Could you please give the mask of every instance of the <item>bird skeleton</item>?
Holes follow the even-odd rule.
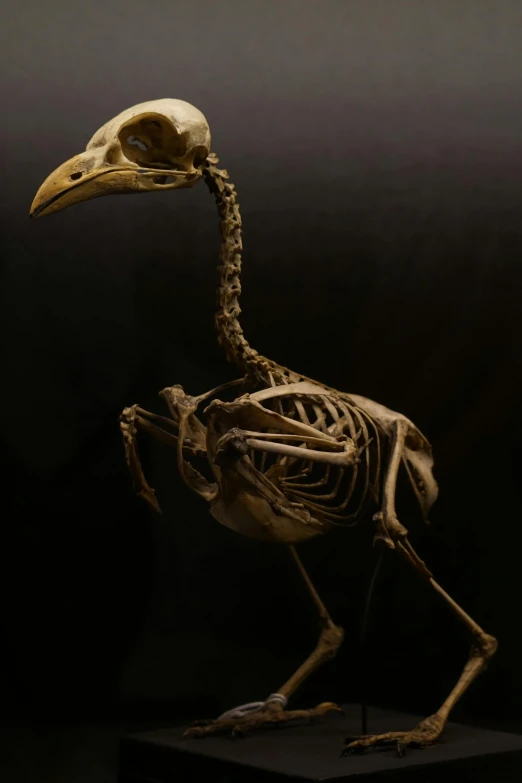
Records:
[[[213,518],[246,537],[285,544],[314,601],[321,632],[315,649],[292,676],[267,699],[230,710],[215,720],[198,722],[187,730],[186,736],[204,736],[220,732],[243,734],[256,728],[316,717],[340,708],[328,701],[308,710],[287,710],[288,700],[309,675],[338,651],[345,632],[332,620],[298,556],[295,545],[339,527],[357,525],[374,508],[375,541],[398,553],[442,598],[469,633],[472,642],[470,655],[456,686],[435,713],[410,730],[348,738],[344,753],[359,752],[371,746],[393,744],[402,752],[408,747],[423,747],[438,741],[452,708],[493,657],[498,644],[443,590],[411,545],[406,527],[397,518],[395,500],[398,471],[402,464],[425,521],[438,492],[432,472],[433,462],[430,442],[408,418],[362,396],[344,393],[294,372],[257,353],[247,342],[240,327],[241,217],[234,186],[210,148],[210,131],[204,115],[182,100],[165,99],[143,103],[126,110],[98,130],[82,152],[59,166],[40,187],[31,206],[32,216],[44,216],[85,200],[109,194],[146,192],[193,187],[202,177],[217,203],[222,235],[216,320],[218,340],[228,358],[239,370],[240,378],[198,396],[189,396],[179,384],[161,391],[170,416],[160,416],[133,404],[121,413],[121,427],[127,460],[137,494],[159,511],[159,504],[142,471],[137,449],[137,433],[147,433],[175,450],[179,472],[188,487],[207,502]]]

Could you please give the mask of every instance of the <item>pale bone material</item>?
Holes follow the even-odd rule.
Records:
[[[497,646],[495,638],[485,633],[446,593],[411,546],[406,529],[396,516],[395,499],[398,471],[402,464],[425,520],[438,492],[432,472],[433,461],[430,443],[408,418],[366,398],[341,392],[296,373],[257,353],[248,343],[238,322],[242,241],[241,218],[235,190],[214,154],[210,154],[210,134],[204,116],[184,101],[164,100],[141,104],[123,112],[96,133],[83,153],[66,162],[48,177],[35,197],[30,213],[36,216],[58,211],[75,203],[104,194],[190,187],[203,177],[218,206],[222,238],[216,321],[218,339],[226,355],[238,368],[242,377],[199,396],[188,396],[178,384],[161,391],[171,416],[159,416],[134,405],[124,410],[120,419],[126,455],[136,492],[158,512],[159,504],[141,469],[136,442],[137,431],[146,432],[176,450],[178,468],[185,483],[208,503],[212,516],[225,526],[252,538],[285,544],[304,581],[319,616],[321,631],[316,648],[283,686],[264,702],[251,703],[227,712],[218,719],[193,726],[186,735],[199,736],[229,731],[236,735],[258,727],[318,716],[339,707],[328,701],[310,710],[286,710],[287,701],[318,666],[335,655],[343,639],[343,630],[333,622],[297,554],[295,544],[327,532],[334,527],[356,525],[372,503],[379,509],[374,515],[376,542],[396,552],[442,597],[467,630],[472,640],[471,654],[454,689],[435,713],[410,730],[348,740],[345,752],[355,752],[379,744],[396,744],[400,753],[410,746],[426,746],[439,739],[451,709],[492,658]],[[217,395],[244,392],[230,401],[221,401]]]
[[[210,131],[204,115],[185,101],[167,99],[138,104],[124,111],[100,128],[89,141],[85,151],[75,156],[56,169],[44,182],[38,191],[31,207],[31,214],[36,217],[59,211],[72,204],[108,194],[135,193],[192,187],[201,177],[201,162],[207,158],[210,150]]]

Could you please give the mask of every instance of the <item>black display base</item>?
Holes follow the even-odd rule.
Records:
[[[481,783],[519,783],[522,778],[522,736],[449,723],[440,743],[426,749],[412,749],[402,758],[391,748],[368,751],[362,755],[341,756],[345,738],[357,734],[360,729],[360,712],[358,705],[346,705],[344,717],[332,712],[317,723],[256,732],[236,740],[226,736],[210,737],[199,739],[182,739],[182,727],[127,736],[120,741],[119,783],[263,783],[296,783],[308,781],[349,781],[364,777],[364,783],[376,780],[397,781],[422,781],[426,783],[461,779]],[[412,728],[421,718],[394,711],[370,708],[368,731],[374,733]]]

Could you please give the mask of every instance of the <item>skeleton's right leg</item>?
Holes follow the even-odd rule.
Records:
[[[184,732],[185,737],[202,737],[222,733],[229,733],[233,736],[241,736],[253,730],[287,725],[299,721],[309,721],[318,718],[331,711],[342,712],[341,708],[333,702],[324,702],[310,709],[286,710],[288,701],[306,679],[325,662],[334,658],[342,642],[344,635],[343,629],[334,624],[324,604],[316,590],[294,547],[290,545],[289,550],[293,560],[301,575],[318,613],[321,630],[317,644],[314,650],[290,678],[273,694],[264,702],[252,702],[228,711],[213,721],[199,721]]]
[[[299,571],[318,613],[321,631],[316,647],[312,653],[283,686],[277,691],[287,698],[291,697],[302,683],[320,666],[325,662],[334,658],[338,651],[344,637],[344,630],[340,627],[335,625],[308,574],[294,546],[289,546],[289,550],[293,560]]]

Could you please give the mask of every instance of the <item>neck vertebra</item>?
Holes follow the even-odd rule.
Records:
[[[218,160],[215,155],[210,155],[203,169],[203,175],[210,192],[214,194],[219,213],[222,239],[221,246],[217,303],[218,307],[215,318],[219,344],[223,347],[227,360],[234,363],[244,373],[253,377],[267,385],[301,381],[300,376],[262,356],[250,346],[244,335],[238,319],[241,312],[239,297],[241,292],[240,277],[242,262],[241,256],[242,244],[241,230],[242,222],[238,204],[236,200],[237,195],[234,185],[228,181],[228,171],[216,167]]]

